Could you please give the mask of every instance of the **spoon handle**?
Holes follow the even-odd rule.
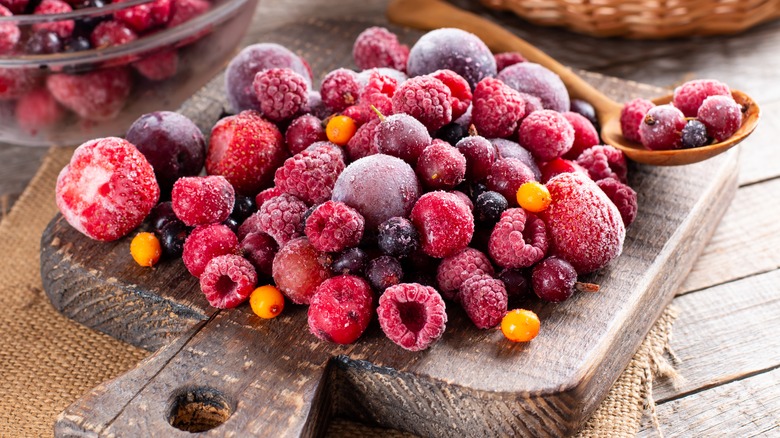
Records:
[[[456,27],[473,33],[480,38],[495,52],[518,51],[528,60],[542,65],[560,76],[572,96],[590,102],[596,109],[601,121],[620,109],[621,105],[610,99],[560,63],[534,46],[494,23],[440,0],[391,0],[387,10],[387,17],[392,22],[410,27],[429,30],[442,27]]]

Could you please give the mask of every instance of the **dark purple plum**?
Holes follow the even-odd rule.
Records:
[[[565,86],[559,76],[550,70],[538,64],[527,62],[511,65],[498,74],[498,78],[511,87],[523,93],[538,97],[541,101],[544,108],[553,110],[559,112],[565,112],[570,110],[570,100],[568,92]]]
[[[376,128],[375,140],[377,147],[380,153],[389,155],[400,158],[408,163],[414,165],[425,148],[431,144],[432,140],[427,129],[423,124],[413,117],[407,114],[397,114],[386,117]]]
[[[534,174],[536,180],[540,180],[541,176],[541,172],[531,153],[517,142],[506,139],[496,138],[489,141],[496,147],[499,158],[514,158],[519,160],[525,164]]]
[[[359,276],[363,274],[366,265],[368,261],[368,256],[365,251],[357,247],[347,249],[340,253],[334,258],[330,268],[334,275],[346,275],[346,274]]]
[[[485,44],[477,36],[463,30],[451,28],[444,28],[431,31],[421,37],[410,51],[407,66],[407,73],[411,77],[429,74],[442,69],[449,69],[461,75],[469,84],[473,91],[478,82],[487,77],[494,77],[496,73],[496,64],[494,56]]]

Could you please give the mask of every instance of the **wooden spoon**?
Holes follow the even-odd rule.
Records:
[[[653,165],[665,166],[691,164],[710,158],[725,151],[739,143],[752,133],[758,122],[760,114],[759,106],[748,95],[736,90],[731,91],[733,98],[745,109],[741,126],[735,134],[725,141],[697,148],[657,151],[645,149],[642,145],[627,140],[623,137],[619,121],[622,104],[613,101],[560,63],[529,43],[492,22],[439,0],[391,0],[387,10],[387,16],[392,22],[411,27],[428,30],[444,27],[456,27],[473,33],[479,37],[495,52],[518,51],[528,60],[542,65],[559,75],[572,96],[586,101],[592,104],[596,110],[601,127],[601,136],[603,141],[623,151],[626,156],[635,161]],[[653,99],[654,104],[663,104],[671,102],[672,94]]]

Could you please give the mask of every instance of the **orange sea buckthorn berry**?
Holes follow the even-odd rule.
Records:
[[[545,185],[535,181],[531,181],[521,185],[517,192],[516,196],[518,204],[524,209],[530,212],[537,213],[546,210],[552,201],[550,193]]]
[[[328,122],[326,128],[326,134],[329,141],[340,146],[345,146],[354,135],[357,129],[357,124],[353,119],[347,116],[339,115],[331,118]]]
[[[537,315],[533,311],[522,309],[516,309],[508,312],[501,321],[501,330],[506,338],[514,342],[527,342],[536,337],[539,332],[540,326],[540,322]]]
[[[155,265],[160,259],[162,252],[161,246],[159,240],[153,233],[145,232],[140,232],[132,239],[130,246],[130,251],[133,258],[140,266],[151,267]]]
[[[279,315],[282,311],[284,307],[284,297],[280,291],[275,287],[271,285],[267,285],[256,288],[250,295],[250,306],[254,313],[258,316],[265,319],[270,319]]]

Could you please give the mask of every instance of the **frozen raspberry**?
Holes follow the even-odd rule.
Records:
[[[321,83],[320,90],[321,97],[323,102],[327,108],[334,112],[339,112],[356,103],[358,99],[361,87],[358,80],[358,74],[351,70],[343,68],[339,68],[328,73],[323,79]]]
[[[494,269],[488,258],[481,252],[472,248],[465,248],[465,249],[453,255],[442,260],[437,270],[437,274],[436,278],[439,289],[444,297],[452,300],[457,301],[458,292],[465,281],[477,276],[483,275],[492,276],[494,273]]]
[[[529,62],[524,62],[509,66],[499,73],[497,78],[512,88],[522,93],[526,93],[538,97],[541,101],[544,109],[552,110],[560,113],[568,111],[570,107],[570,100],[567,89],[558,75],[546,68],[538,64]]]
[[[228,101],[233,110],[237,112],[249,109],[260,110],[260,105],[252,85],[255,77],[258,72],[271,68],[289,68],[304,77],[311,89],[311,76],[301,58],[281,45],[270,43],[261,43],[248,46],[242,50],[230,62],[225,73],[225,84]]]
[[[399,85],[409,79],[409,78],[404,72],[397,69],[390,68],[386,67],[380,67],[378,68],[370,69],[361,71],[358,76],[359,82],[363,85],[365,85],[371,72],[375,70],[383,75],[393,78],[396,82]]]
[[[373,105],[378,110],[385,115],[389,115],[393,113],[393,104],[392,99],[398,86],[398,82],[395,78],[376,69],[371,69],[361,73],[359,80],[364,81],[359,97],[359,104],[367,108]]]
[[[282,122],[290,120],[303,111],[308,103],[308,90],[306,82],[302,76],[288,68],[271,68],[257,73],[253,82],[253,88],[259,102],[261,113],[270,120],[276,122]]]
[[[153,81],[161,81],[172,77],[177,73],[179,65],[179,56],[177,51],[173,50],[169,50],[150,54],[135,62],[131,65],[144,77]]]
[[[741,106],[734,101],[730,96],[711,96],[706,98],[699,108],[697,115],[698,119],[706,126],[708,135],[713,138],[718,142],[724,141],[733,135],[741,126],[742,118]]]
[[[398,87],[392,99],[394,113],[405,113],[411,115],[423,124],[432,133],[452,121],[451,91],[442,81],[430,76],[420,76],[408,80]]]
[[[682,136],[681,132],[686,123],[685,117],[681,111],[673,106],[668,104],[653,107],[648,111],[640,125],[639,131],[642,144],[647,148],[653,150],[665,150],[678,149],[682,147]]]
[[[405,162],[397,158],[382,154],[376,154],[354,161],[343,171],[337,180],[332,193],[332,200],[343,202],[355,209],[362,214],[366,222],[366,231],[373,233],[381,223],[392,217],[407,217],[423,191],[413,169]]]
[[[347,144],[345,148],[350,161],[354,161],[365,157],[379,153],[379,151],[375,139],[376,130],[380,123],[380,119],[376,118],[360,126]]]
[[[423,124],[413,117],[407,114],[402,113],[386,117],[378,126],[374,138],[377,145],[377,149],[382,153],[400,158],[410,164],[414,165],[425,148],[431,144],[432,140],[427,129]]]
[[[599,135],[594,126],[587,118],[577,113],[569,111],[562,114],[567,119],[574,129],[574,140],[571,149],[563,155],[563,158],[574,160],[585,150],[595,145],[599,144]]]
[[[525,103],[519,93],[496,78],[486,78],[479,82],[476,87],[473,98],[472,121],[480,135],[487,137],[509,137],[517,130],[519,121],[525,116]]]
[[[406,350],[413,351],[425,350],[442,336],[446,327],[447,317],[444,301],[434,288],[414,283],[403,283],[388,288],[379,299],[379,306],[377,310],[378,320],[383,331],[389,339]]]
[[[516,52],[502,52],[494,55],[496,62],[497,71],[499,73],[507,67],[516,64],[523,62],[526,62],[526,60],[520,53]]]
[[[720,81],[707,79],[689,81],[674,89],[672,104],[681,111],[685,117],[696,117],[700,107],[707,97],[717,95],[731,97],[731,92],[728,86]]]
[[[342,275],[324,280],[317,288],[311,299],[308,311],[308,323],[311,333],[323,340],[340,344],[351,344],[359,338],[368,326],[373,314],[373,301],[374,297],[369,285],[364,279],[351,275]]]
[[[387,67],[399,70],[405,70],[409,53],[409,48],[399,42],[397,36],[383,27],[370,27],[366,29],[357,37],[353,47],[353,57],[356,65],[361,69],[366,69],[383,67]]]
[[[460,302],[469,317],[478,329],[486,329],[494,327],[500,323],[507,311],[508,301],[508,295],[503,282],[488,275],[483,274],[471,278],[463,282],[459,294]]]
[[[641,125],[648,111],[656,105],[652,101],[640,98],[636,98],[625,104],[621,111],[620,121],[622,134],[627,140],[638,143],[642,143],[639,131]]]
[[[304,202],[292,195],[284,193],[267,201],[260,208],[260,210],[244,222],[258,220],[259,230],[268,234],[276,240],[281,248],[292,239],[302,236],[304,227],[303,218],[308,208]],[[242,223],[243,232],[252,232],[248,224],[245,228]],[[256,219],[251,219],[256,216]]]
[[[255,203],[258,209],[267,201],[273,198],[282,194],[283,193],[278,187],[272,187],[267,189],[260,192],[255,198]]]
[[[502,281],[509,297],[522,297],[526,296],[531,292],[530,287],[530,281],[527,274],[527,270],[521,269],[505,269],[498,275],[498,279]]]
[[[122,9],[114,13],[114,18],[128,26],[136,32],[142,33],[152,28],[165,25],[169,20],[171,16],[173,0],[156,0],[151,2],[127,8]],[[114,3],[122,3],[130,0],[115,0]]]
[[[494,224],[500,219],[501,215],[509,206],[507,199],[499,193],[494,191],[486,191],[480,194],[479,194],[475,201],[474,215],[476,220],[484,224]]]
[[[398,257],[407,256],[413,253],[419,248],[420,236],[413,224],[408,219],[401,217],[393,217],[380,224],[378,230],[377,243],[382,252],[388,255]]]
[[[167,28],[174,28],[194,18],[207,12],[211,8],[211,4],[205,0],[173,0],[171,7],[170,17],[166,25]]]
[[[282,134],[274,124],[264,119],[256,111],[245,111],[236,115],[223,118],[212,129],[205,166],[208,173],[225,176],[239,194],[254,195],[269,184],[273,178],[274,172],[282,163],[286,157]]]
[[[421,181],[427,188],[435,190],[440,189],[448,190],[453,188],[464,180],[466,171],[466,158],[458,149],[444,142],[436,142],[427,147],[422,153],[419,158],[416,167],[416,172]]]
[[[223,176],[205,176],[203,177],[182,177],[174,183],[171,195],[172,207],[178,218],[188,226],[197,226],[223,222],[230,216],[235,200],[235,193],[233,188]]]
[[[138,35],[124,23],[117,21],[111,20],[102,22],[92,31],[90,38],[93,48],[98,49],[117,46],[129,43],[138,39]]]
[[[272,264],[275,256],[279,249],[279,246],[274,239],[265,233],[259,232],[253,232],[244,237],[240,242],[240,252],[255,268],[258,274],[271,279],[272,273]]]
[[[63,110],[58,104],[51,94],[44,88],[40,88],[32,91],[21,97],[16,103],[15,112],[16,121],[19,127],[33,134],[33,135],[40,129],[45,129],[54,126],[62,119],[65,114]]]
[[[568,120],[560,113],[550,110],[534,111],[524,119],[520,125],[519,132],[519,143],[529,150],[539,161],[549,161],[561,156],[570,150],[573,144],[575,132]]]
[[[301,152],[315,142],[328,140],[327,139],[321,120],[317,117],[310,114],[306,114],[294,119],[285,132],[285,136],[287,147],[290,153],[294,155]]]
[[[12,52],[20,38],[21,32],[17,24],[11,21],[5,22],[0,22],[0,54]],[[0,17],[12,16],[13,14],[4,6],[0,3]]]
[[[118,68],[104,69],[91,71],[80,75],[54,74],[47,77],[47,88],[59,103],[76,113],[84,119],[97,121],[110,120],[116,117],[124,106],[132,88],[132,78],[128,69],[120,67]]]
[[[478,135],[472,135],[464,138],[458,142],[456,146],[466,158],[467,162],[467,171],[466,175],[469,180],[475,182],[483,181],[491,173],[492,167],[497,158],[497,150],[490,141],[483,137]]]
[[[352,118],[359,127],[368,122],[372,120],[377,119],[377,115],[370,107],[362,105],[353,105],[346,108],[340,115],[346,116]]]
[[[293,302],[297,304],[308,304],[320,284],[331,276],[329,268],[331,260],[327,254],[317,251],[309,242],[307,238],[301,237],[290,241],[287,245],[282,246],[273,261],[273,278],[278,288]]]
[[[238,253],[239,242],[234,232],[224,225],[220,224],[213,224],[195,228],[186,239],[183,249],[182,259],[189,272],[194,276],[200,278],[209,261],[215,257],[223,255],[234,254]]]
[[[577,172],[583,174],[581,175],[589,176],[589,172],[577,163],[577,162],[560,158],[556,158],[543,164],[540,169],[541,173],[541,182],[546,184],[551,178],[562,173],[570,173]]]
[[[32,25],[32,30],[36,32],[44,30],[55,32],[60,38],[65,39],[69,38],[73,33],[76,23],[72,20],[59,20],[54,22],[38,23]],[[42,0],[35,9],[33,13],[36,15],[59,14],[67,13],[73,10],[69,4],[61,0]]]
[[[449,88],[451,96],[450,101],[452,109],[452,120],[456,120],[465,114],[471,103],[473,97],[470,86],[464,78],[453,71],[446,69],[442,69],[434,72],[428,75],[439,80]]]
[[[449,69],[462,76],[469,84],[472,89],[484,78],[496,76],[496,61],[489,49],[477,36],[463,30],[451,28],[444,28],[431,31],[422,36],[411,49],[407,65],[407,73],[412,77],[428,74],[443,69]]]
[[[373,289],[380,293],[390,287],[400,283],[403,279],[404,274],[402,265],[396,257],[386,256],[380,256],[370,261],[365,270],[365,276]]]
[[[495,138],[497,139],[490,139],[490,142],[495,146],[499,159],[508,158],[512,158],[520,160],[524,164],[532,171],[536,180],[541,179],[541,172],[532,154],[526,149],[514,141],[506,139]]]
[[[498,265],[505,268],[521,268],[530,266],[541,260],[548,252],[548,238],[545,224],[542,220],[520,208],[513,208],[505,211],[491,233],[489,244],[489,254]]]
[[[606,178],[614,178],[624,183],[627,181],[627,164],[623,152],[609,145],[596,145],[582,152],[576,162],[588,171],[589,176],[592,180],[597,181]]]
[[[337,252],[349,247],[357,246],[362,237],[364,228],[364,218],[356,211],[342,202],[328,201],[315,208],[311,215],[305,221],[305,233],[311,243],[316,249],[326,252]]]
[[[505,158],[495,162],[487,179],[487,185],[488,189],[497,192],[506,198],[510,205],[517,206],[517,192],[521,185],[527,182],[534,181],[535,177],[532,171],[524,164],[520,160],[512,158]]]
[[[335,151],[327,147],[321,146],[311,150],[306,150],[286,160],[283,165],[276,170],[274,178],[275,186],[284,192],[295,196],[309,204],[318,204],[330,198],[335,182],[345,167],[342,157]]]
[[[222,309],[233,308],[246,301],[254,289],[257,282],[257,274],[252,264],[241,256],[230,254],[215,257],[209,261],[200,277],[200,288],[211,306]]]
[[[587,177],[576,173],[564,173],[552,178],[546,185],[552,197],[552,202],[548,208],[539,214],[546,225],[550,243],[550,255],[558,256],[572,264],[579,274],[585,274],[602,268],[621,253],[625,236],[625,227],[617,207],[597,185]]]
[[[455,195],[445,192],[437,191],[425,194],[418,200],[411,212],[411,220],[420,233],[421,237],[421,249],[428,255],[439,258],[447,257],[460,251],[467,246],[474,233],[474,218],[469,208]]]
[[[112,241],[124,236],[140,225],[158,201],[160,192],[151,166],[140,152],[126,140],[114,137],[87,141],[76,149],[69,164],[63,168],[58,177],[56,185],[56,204],[70,225],[90,238],[103,241]]]
[[[23,14],[28,4],[29,4],[29,0],[0,0],[0,5],[4,6],[14,14]]]
[[[605,178],[595,182],[615,205],[619,211],[624,224],[627,228],[633,222],[636,216],[638,207],[637,202],[637,193],[628,185],[613,178]]]

